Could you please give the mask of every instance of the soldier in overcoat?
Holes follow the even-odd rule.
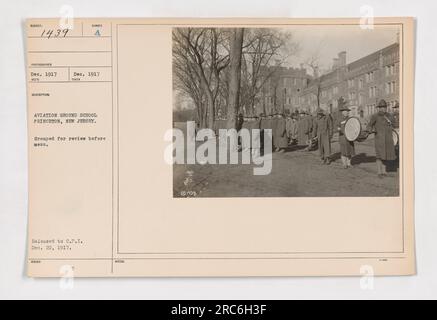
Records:
[[[303,109],[299,114],[300,117],[297,123],[298,139],[298,144],[300,145],[304,145],[308,146],[311,137],[312,125],[312,121],[308,114]]]
[[[333,134],[333,127],[332,120],[330,116],[325,114],[323,110],[320,107],[317,111],[317,117],[314,122],[313,133],[313,138],[317,138],[319,153],[321,160],[323,164],[330,164],[331,146],[331,141]]]
[[[396,159],[396,155],[394,143],[393,138],[393,118],[387,111],[387,102],[383,99],[377,104],[378,112],[371,116],[368,126],[367,131],[370,133],[375,133],[375,151],[376,159],[377,173],[379,177],[383,177],[387,175],[386,168],[387,163]]]
[[[274,138],[273,138],[276,149],[276,151],[280,152],[284,152],[286,150],[284,149],[288,147],[288,140],[286,128],[286,122],[284,117],[281,113],[276,116],[275,122],[276,122],[274,134]]]

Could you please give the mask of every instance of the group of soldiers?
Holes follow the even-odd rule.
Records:
[[[355,153],[355,142],[347,139],[345,135],[345,125],[350,116],[350,109],[346,106],[339,107],[339,113],[335,118],[330,114],[319,108],[313,116],[304,110],[288,115],[282,114],[264,115],[249,117],[239,116],[237,130],[243,128],[250,129],[261,129],[261,137],[264,129],[272,129],[272,141],[273,151],[282,153],[291,145],[301,146],[304,151],[318,149],[322,164],[330,165],[332,154],[331,143],[334,133],[337,132],[342,164],[345,169],[352,167],[351,161]],[[399,104],[394,105],[392,114],[388,112],[386,100],[381,99],[377,105],[377,112],[368,119],[361,113],[359,118],[362,128],[361,136],[364,141],[371,134],[375,134],[375,144],[376,164],[378,177],[382,178],[387,175],[386,167],[388,162],[396,160],[398,156],[398,151],[394,141],[392,131],[399,130]],[[261,149],[263,149],[263,139],[261,139]]]

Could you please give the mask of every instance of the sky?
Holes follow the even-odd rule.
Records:
[[[292,33],[292,39],[299,45],[299,50],[297,54],[289,59],[287,64],[297,67],[309,57],[318,53],[320,65],[324,69],[331,68],[333,58],[337,57],[337,54],[342,51],[347,51],[347,64],[394,43],[397,41],[397,35],[399,30],[399,26],[377,26],[373,29],[362,29],[358,26],[316,26],[295,26],[289,29]]]

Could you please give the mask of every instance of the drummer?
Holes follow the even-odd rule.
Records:
[[[352,158],[355,154],[355,149],[354,142],[346,139],[345,134],[345,125],[347,121],[350,117],[349,116],[350,109],[345,105],[338,110],[341,112],[340,118],[338,121],[337,129],[339,134],[339,139],[341,158],[344,170],[352,167],[351,162]]]
[[[376,164],[378,177],[382,178],[387,176],[386,167],[389,161],[392,161],[396,159],[396,156],[393,138],[393,118],[387,111],[387,102],[383,99],[379,101],[377,106],[378,110],[377,114],[372,115],[367,128],[368,132],[375,132],[375,142]]]

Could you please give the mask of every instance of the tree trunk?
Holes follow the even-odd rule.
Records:
[[[229,74],[229,83],[227,117],[227,124],[228,128],[236,128],[239,109],[240,82],[241,80],[241,67],[242,45],[243,41],[244,29],[242,28],[234,28],[232,32],[230,39],[230,51]]]
[[[211,92],[209,90],[207,93],[207,106],[206,110],[207,114],[207,127],[211,129],[214,128],[215,109],[214,106],[214,99]]]

